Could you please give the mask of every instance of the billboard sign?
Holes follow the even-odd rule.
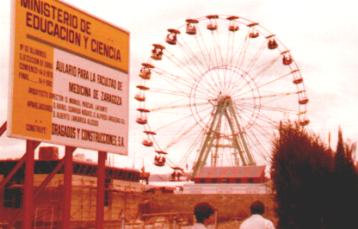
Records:
[[[97,150],[123,154],[127,154],[128,134],[129,50],[129,32],[114,26],[77,9],[62,2],[53,0],[17,0],[13,2],[11,68],[9,114],[9,136]]]

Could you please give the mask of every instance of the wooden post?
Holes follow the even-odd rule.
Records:
[[[96,213],[96,229],[104,229],[104,205],[105,185],[105,177],[106,173],[105,168],[105,163],[107,156],[107,152],[99,151],[98,154],[97,178],[97,192]]]
[[[34,165],[34,152],[39,143],[38,141],[27,140],[26,143],[26,151],[25,168],[24,193],[23,210],[24,214],[23,219],[23,229],[31,229],[32,227],[33,215],[34,210],[33,197],[33,187]]]
[[[76,148],[71,146],[67,146],[65,147],[64,166],[64,201],[62,219],[62,229],[66,229],[70,228],[70,224],[71,206],[72,183],[73,162],[73,152],[74,152]]]

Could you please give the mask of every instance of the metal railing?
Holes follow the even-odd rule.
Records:
[[[126,222],[123,216],[121,219],[121,229],[187,229],[191,228],[191,227],[194,222],[194,216],[192,212],[168,212],[166,213],[160,213],[142,214],[142,221]],[[217,213],[215,213],[215,223],[208,228],[217,229]]]

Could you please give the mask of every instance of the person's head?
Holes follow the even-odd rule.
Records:
[[[260,215],[264,214],[265,210],[264,204],[261,201],[257,200],[258,201],[254,201],[251,205],[250,207],[251,213],[252,214],[260,214]]]
[[[195,216],[197,222],[201,223],[205,223],[205,221],[211,217],[214,213],[214,209],[210,204],[205,202],[201,202],[201,203],[196,204],[194,208],[194,212]]]

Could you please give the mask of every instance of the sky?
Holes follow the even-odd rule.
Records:
[[[130,32],[130,83],[130,104],[129,157],[110,154],[110,161],[119,166],[140,168],[144,164],[147,168],[152,168],[153,153],[149,156],[141,145],[142,137],[142,129],[135,124],[136,113],[134,103],[135,85],[139,80],[138,73],[142,62],[146,61],[152,48],[151,44],[163,40],[167,28],[177,28],[183,25],[186,18],[199,18],[209,14],[228,15],[236,15],[258,22],[277,36],[292,53],[304,79],[306,91],[310,101],[308,105],[309,129],[321,136],[325,142],[328,138],[328,134],[332,133],[332,145],[335,145],[338,128],[341,127],[345,138],[353,142],[358,141],[358,124],[356,120],[358,113],[357,103],[358,95],[356,88],[358,84],[357,72],[358,64],[358,17],[356,13],[357,3],[352,0],[319,0],[315,1],[307,0],[294,1],[280,0],[186,0],[177,1],[157,0],[146,1],[134,0],[129,1],[113,0],[66,0],[65,2]],[[11,0],[1,0],[0,5],[0,48],[1,52],[0,65],[0,123],[6,121],[8,109],[10,33],[11,23],[10,16]],[[19,157],[25,149],[25,144],[23,140],[12,139],[2,136],[0,140],[1,158]],[[95,159],[96,153],[78,149],[89,157]]]

